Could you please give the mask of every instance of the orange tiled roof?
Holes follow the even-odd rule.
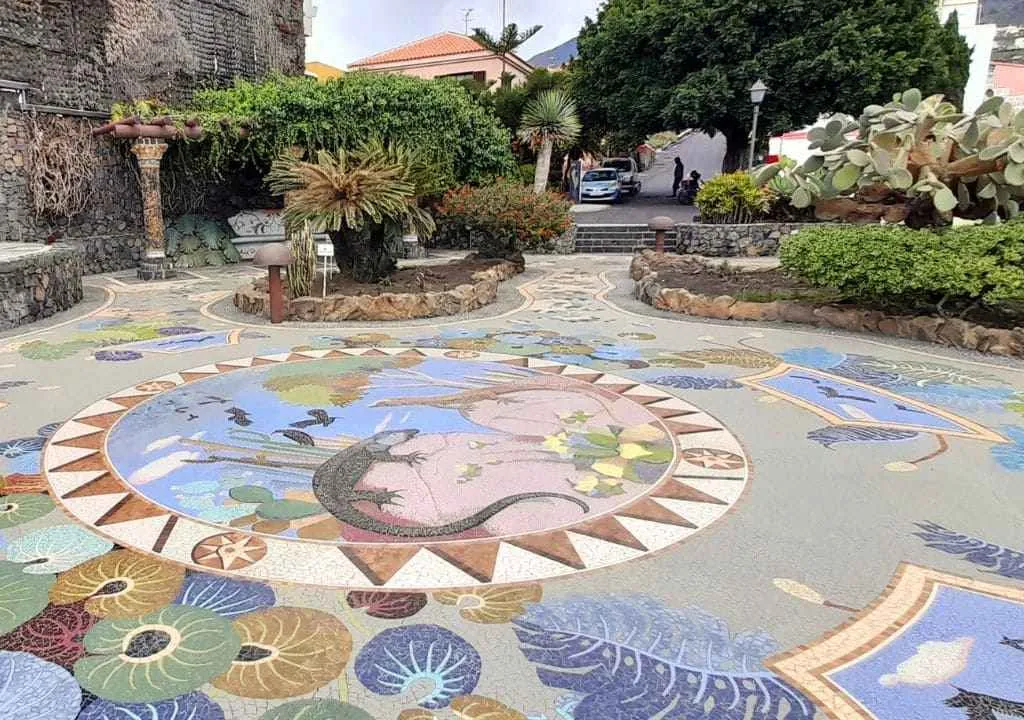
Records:
[[[359,67],[443,56],[477,52],[483,49],[476,41],[467,36],[450,32],[444,32],[406,45],[358,60],[350,64],[349,67]]]

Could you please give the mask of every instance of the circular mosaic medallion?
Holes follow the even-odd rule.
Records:
[[[261,356],[207,365],[138,384],[91,405],[58,429],[45,449],[44,468],[54,496],[72,516],[119,544],[208,571],[326,586],[437,589],[538,580],[627,561],[680,541],[719,518],[743,494],[749,465],[737,440],[713,418],[664,390],[606,373],[546,360],[479,352],[453,354],[443,349],[370,347]]]

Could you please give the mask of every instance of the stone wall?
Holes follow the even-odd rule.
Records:
[[[49,246],[28,246],[24,244],[0,243],[0,330],[12,328],[38,320],[71,307],[83,298],[81,252],[76,248],[61,244]]]
[[[675,227],[677,231],[676,250],[681,254],[695,254],[715,257],[760,256],[777,255],[781,239],[796,232],[809,225],[805,223],[758,223],[756,224],[679,224]]]
[[[284,299],[284,317],[289,320],[304,321],[390,321],[466,314],[497,301],[498,284],[524,271],[522,261],[502,260],[489,267],[473,274],[471,284],[464,284],[448,290],[433,292],[362,294],[356,295],[330,294],[325,297],[311,296]],[[240,311],[249,314],[270,316],[270,304],[267,279],[261,278],[240,287],[235,293],[233,303]]]
[[[1020,26],[1005,26],[997,28],[997,32],[992,60],[998,62],[1024,63],[1024,25]]]
[[[85,137],[83,151],[94,153],[97,159],[88,206],[70,221],[37,216],[33,209],[25,176],[31,126],[29,117],[13,108],[0,106],[0,241],[41,241],[59,239],[81,249],[84,271],[88,274],[130,268],[136,265],[143,247],[140,194],[130,159],[124,157],[123,149],[104,139],[92,141]],[[76,126],[84,137],[95,123],[83,119],[40,116],[35,120],[42,125],[53,123]]]
[[[180,99],[198,88],[229,84],[235,77],[260,77],[273,70],[295,74],[304,72],[303,0],[178,0],[158,3],[151,0],[4,0],[0,5],[0,79],[31,83],[30,102],[93,110],[107,110],[112,102],[126,98]]]
[[[145,0],[0,0],[0,80],[29,83],[25,101],[34,106],[58,106],[72,110],[107,112],[114,101],[138,98],[181,100],[199,88],[229,85],[236,77],[259,78],[274,70],[296,75],[304,70],[303,0],[178,0],[168,3]],[[30,117],[19,107],[16,94],[0,93],[0,239],[42,241],[56,236],[83,248],[86,272],[100,272],[135,266],[143,246],[139,192],[133,165],[125,163],[125,150],[104,138],[95,143],[98,162],[88,209],[74,218],[53,221],[35,216],[25,177],[26,150],[30,135]],[[56,116],[46,107],[35,114],[42,123]],[[58,122],[81,123],[81,119],[66,117]]]

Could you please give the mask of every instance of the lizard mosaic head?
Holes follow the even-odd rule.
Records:
[[[410,440],[421,432],[415,429],[406,429],[404,430],[392,430],[379,433],[371,437],[369,441],[378,446],[389,448],[399,445]]]

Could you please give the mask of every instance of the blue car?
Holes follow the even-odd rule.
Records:
[[[599,168],[586,171],[582,176],[580,193],[582,202],[609,202],[618,203],[623,195],[618,171],[613,168]]]

